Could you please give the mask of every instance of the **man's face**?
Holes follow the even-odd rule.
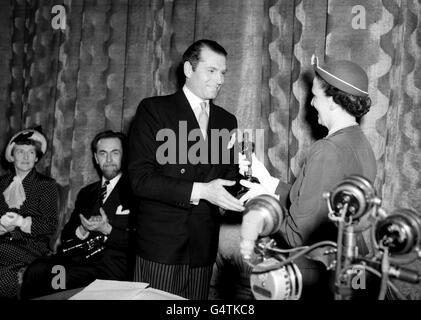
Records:
[[[99,166],[101,170],[104,177],[109,180],[117,176],[121,171],[121,165],[122,157],[123,153],[122,146],[120,139],[116,138],[105,138],[99,140],[97,144],[97,149],[94,155],[96,162]]]
[[[216,98],[223,83],[226,71],[226,57],[213,51],[206,47],[203,47],[201,51],[200,58],[195,70],[194,70],[189,62],[185,62],[184,69],[186,77],[186,86],[196,95],[205,100]]]
[[[23,173],[27,173],[33,169],[38,159],[36,153],[36,147],[32,145],[15,145],[12,152],[13,156],[14,164],[16,172]]]
[[[313,97],[311,101],[311,105],[317,110],[318,114],[318,123],[323,126],[328,127],[330,116],[330,106],[332,102],[332,97],[327,97],[325,93],[320,84],[320,81],[315,77],[313,81],[312,91]]]

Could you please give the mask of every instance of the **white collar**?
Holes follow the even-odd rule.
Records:
[[[115,186],[118,182],[120,179],[122,175],[121,171],[117,176],[110,180],[108,181],[110,182],[108,186],[107,187],[107,196],[113,190]],[[103,177],[102,176],[101,185],[103,185],[106,180],[108,180]]]
[[[209,100],[205,100],[195,95],[185,84],[182,89],[191,107],[195,114],[198,112],[200,113],[201,110],[200,105],[203,102],[207,102],[207,106],[206,110],[209,115]]]
[[[356,122],[352,122],[350,123],[344,124],[331,129],[332,130],[329,130],[327,137],[331,136],[334,133],[342,129],[353,126],[358,126],[358,123]]]

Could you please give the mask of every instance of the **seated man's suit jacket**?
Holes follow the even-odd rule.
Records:
[[[231,134],[237,127],[236,117],[210,101],[209,119],[207,135],[208,159],[202,163],[194,163],[188,153],[196,144],[199,138],[188,142],[187,135],[195,129],[201,131],[195,115],[184,93],[181,90],[171,95],[144,99],[140,104],[133,122],[129,145],[129,173],[133,191],[140,199],[136,219],[136,254],[144,259],[165,264],[188,264],[192,266],[207,266],[215,261],[218,243],[220,217],[219,208],[204,200],[200,200],[198,205],[191,205],[190,200],[193,182],[209,182],[217,178],[234,179],[237,173],[237,167],[234,163],[234,150],[228,148]],[[176,139],[172,145],[176,153],[168,156],[176,161],[168,163],[159,162],[160,151],[165,139],[158,142],[157,135],[163,129],[169,130],[175,134]],[[225,130],[229,140],[212,139],[212,129]],[[222,164],[222,154],[228,150],[229,160]]]
[[[124,173],[102,206],[112,227],[112,231],[107,237],[105,250],[91,258],[93,262],[98,264],[98,267],[105,268],[110,278],[125,279],[130,279],[130,265],[133,241],[131,241],[132,235],[132,213],[136,208],[132,191],[127,177]],[[80,224],[81,224],[79,214],[84,215],[87,219],[94,215],[99,215],[101,180],[87,186],[80,190],[77,197],[74,210],[68,222],[65,226],[62,233],[62,243],[69,239],[74,239],[78,240],[75,233]],[[90,232],[88,240],[102,233],[97,232]]]

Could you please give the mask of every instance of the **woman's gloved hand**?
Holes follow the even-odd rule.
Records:
[[[251,162],[246,159],[246,156],[239,152],[239,170],[240,174],[244,175],[244,174],[248,169],[251,164],[252,175],[258,179],[266,191],[265,193],[274,194],[277,187],[279,183],[279,179],[272,177],[262,162],[258,160],[253,152]]]
[[[12,231],[17,227],[21,227],[23,223],[24,218],[20,215],[14,212],[6,212],[0,219],[1,224],[8,232]]]
[[[14,212],[6,212],[0,219],[0,223],[7,232],[11,232],[11,231],[15,230],[16,227],[19,227],[23,232],[27,233],[31,233],[32,219],[33,218],[29,217],[24,218],[20,215]],[[0,235],[1,233],[1,227],[0,229]]]

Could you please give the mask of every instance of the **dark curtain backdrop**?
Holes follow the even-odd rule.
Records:
[[[64,190],[67,211],[71,212],[78,189],[97,179],[89,147],[91,139],[100,130],[109,129],[127,131],[138,104],[143,97],[171,93],[177,88],[176,72],[182,53],[192,41],[202,38],[211,38],[221,43],[229,52],[226,82],[217,102],[237,116],[240,128],[264,129],[264,143],[258,146],[265,154],[264,161],[273,174],[288,182],[294,180],[308,146],[323,133],[315,124],[314,112],[310,108],[310,57],[316,52],[321,60],[350,59],[362,65],[368,71],[373,107],[361,124],[374,149],[378,163],[378,172],[375,185],[387,211],[400,207],[410,208],[421,214],[421,24],[421,0],[415,0],[127,0],[56,0],[0,0],[0,146],[4,147],[11,135],[21,129],[42,125],[49,142],[48,152],[37,167],[40,171],[55,178]],[[51,23],[54,15],[50,10],[57,4],[65,5],[67,21],[65,30],[53,30]],[[406,293],[421,299],[421,288],[403,285]],[[353,23],[365,13],[365,19],[357,22],[363,29],[354,29]],[[353,11],[358,4],[359,12]]]

